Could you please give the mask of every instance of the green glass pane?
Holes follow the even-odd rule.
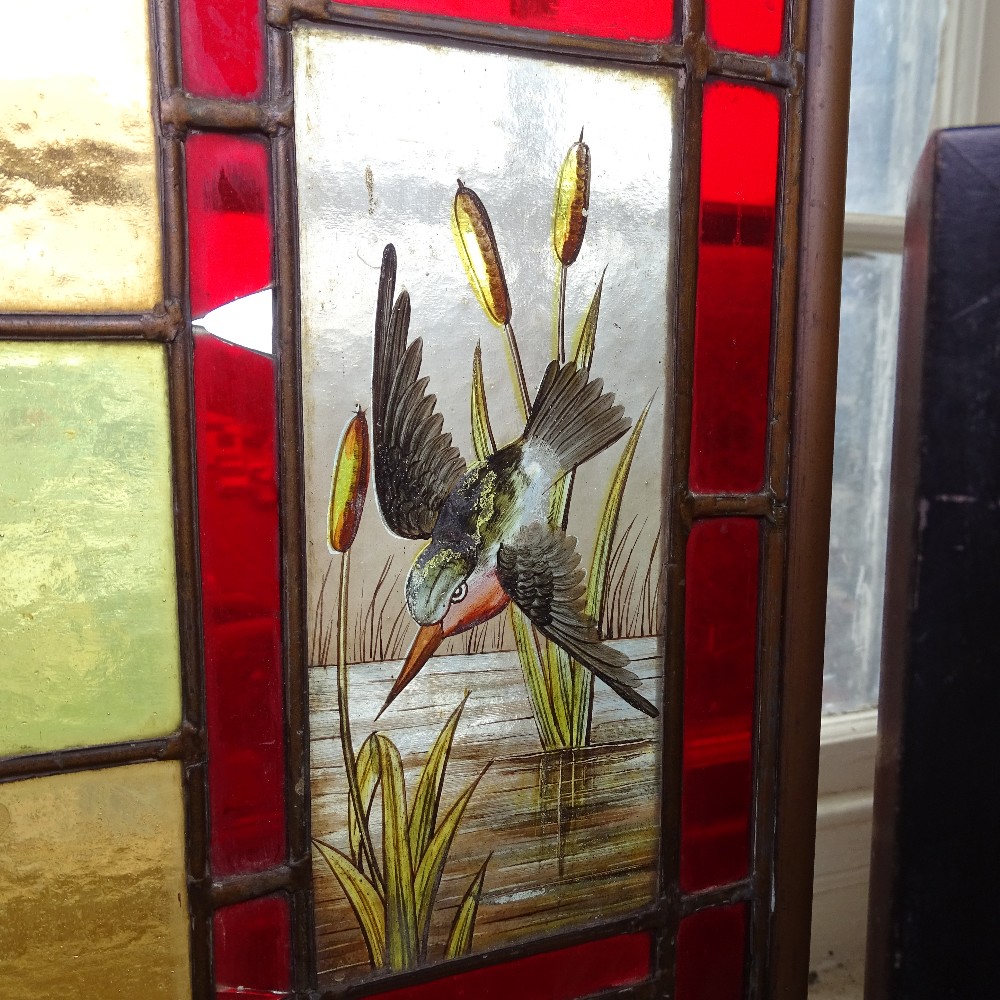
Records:
[[[102,4],[54,0],[45,9],[44,41],[30,43],[8,25],[0,68],[0,310],[139,310],[149,308],[162,297],[156,147],[150,103],[152,94],[147,5],[133,0],[103,0]]]
[[[0,786],[0,994],[7,1000],[35,1000],[42,997],[88,997],[124,1000],[183,1000],[190,997],[183,812],[179,764],[163,762],[26,780]]]
[[[165,352],[153,344],[52,343],[36,344],[5,343],[0,351],[0,610],[0,756],[157,736],[176,730],[180,720],[179,661]]]

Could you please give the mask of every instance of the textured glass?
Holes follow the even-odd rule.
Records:
[[[198,317],[233,300],[259,291],[271,283],[271,246],[270,187],[267,144],[261,139],[214,134],[196,134],[189,138],[185,147],[187,190],[191,315]]]
[[[0,707],[0,756],[160,736],[175,730],[180,723],[180,690],[170,446],[164,349],[152,344],[0,343],[0,511]]]
[[[317,955],[321,987],[440,961],[467,893],[478,902],[474,936],[455,953],[480,952],[635,912],[655,899],[658,866],[660,762],[659,531],[664,505],[662,457],[669,389],[670,279],[674,242],[672,147],[674,77],[660,73],[596,67],[297,27],[295,51],[306,491],[313,835],[324,843],[315,852]],[[570,685],[568,657],[543,637],[516,650],[515,627],[499,580],[498,547],[478,549],[483,571],[468,603],[481,618],[448,622],[446,638],[404,691],[374,722],[409,647],[411,669],[427,636],[409,602],[406,578],[423,541],[387,527],[386,453],[375,445],[374,480],[348,559],[343,553],[359,512],[336,509],[367,482],[359,421],[380,428],[373,396],[374,317],[387,243],[410,302],[409,340],[422,339],[421,375],[466,462],[493,448],[473,427],[485,406],[498,449],[525,431],[520,380],[508,367],[508,342],[517,341],[527,395],[534,398],[556,350],[560,273],[566,273],[565,327],[569,344],[595,301],[593,372],[632,422],[580,465],[568,507],[568,533],[594,585],[592,606],[620,664],[629,659],[639,687],[617,692],[581,667]],[[409,802],[439,731],[460,704],[438,819],[479,776],[452,840],[445,877],[433,886],[430,930],[408,954],[372,956],[336,871],[348,843],[345,720],[356,748],[396,745]],[[532,520],[520,524],[548,531],[548,507],[560,494],[539,465],[477,494],[485,518],[480,538],[508,527],[504,507],[526,479]],[[427,434],[423,381],[395,400],[415,434]],[[569,435],[590,426],[569,403],[555,410]],[[381,805],[372,808],[371,854],[381,856]],[[481,350],[482,393],[473,394],[476,346]],[[544,672],[529,662],[536,647],[547,657]]]
[[[852,71],[848,170],[846,204],[847,212],[903,215],[909,182],[929,129],[935,92],[938,52],[946,0],[912,0],[906,4],[895,0],[856,0]]]
[[[775,206],[779,139],[779,108],[776,94],[745,86],[715,83],[705,89],[701,178],[701,209],[689,483],[694,492],[744,492],[759,490],[763,484],[768,414]]]
[[[901,258],[890,255],[845,258],[843,275],[827,611],[823,711],[833,713],[860,709],[877,704],[881,647],[881,629],[901,266]]]
[[[252,996],[257,992],[269,996],[277,996],[291,988],[290,915],[288,900],[285,896],[272,896],[216,910],[213,926],[214,970],[218,996]]]
[[[687,545],[685,629],[684,737],[681,825],[681,887],[687,893],[736,880],[748,874],[749,836],[752,803],[751,760],[755,688],[759,575],[759,523],[750,519],[724,518],[695,523]]]
[[[263,37],[263,13],[261,0],[181,0],[179,7],[183,77],[184,87],[190,93],[212,97],[251,98],[260,95],[264,72]]]
[[[682,920],[679,929],[677,943],[675,1000],[743,1000],[745,979],[747,907],[743,904],[700,911]]]
[[[0,310],[143,310],[160,301],[160,233],[154,131],[150,108],[151,91],[147,6],[130,0],[110,0],[99,7],[70,0],[55,0],[45,11],[44,41],[23,43],[9,24],[0,65]]]
[[[608,3],[603,0],[401,0],[364,0],[362,5],[417,13],[438,14],[468,19],[543,30],[618,39],[647,40],[664,40],[671,34],[673,22],[673,0],[632,0],[627,4]],[[353,4],[362,0],[347,0]]]
[[[706,0],[706,33],[712,43],[721,47],[759,55],[778,55],[781,47],[785,0]]]
[[[539,1000],[581,1000],[603,991],[638,983],[649,977],[651,969],[652,942],[648,934],[638,933],[589,942],[573,947],[532,956],[375,996],[377,1000]]]
[[[274,364],[269,356],[199,332],[195,341],[194,362],[202,596],[208,726],[212,866],[217,875],[280,864],[285,854],[283,696]],[[186,147],[191,308],[196,317],[270,285],[271,278],[271,238],[267,146],[261,140],[203,133],[189,138]],[[270,338],[263,329],[250,339],[270,349]]]
[[[0,785],[0,990],[5,1000],[37,1000],[42,997],[96,997],[123,1000],[185,1000],[190,997],[183,808],[180,765],[171,761],[38,778]]]

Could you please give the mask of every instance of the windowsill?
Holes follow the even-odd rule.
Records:
[[[862,997],[867,913],[868,882],[877,719],[875,709],[825,718],[822,724],[817,813],[816,855],[810,968],[813,973],[809,994],[811,1000],[858,1000]]]

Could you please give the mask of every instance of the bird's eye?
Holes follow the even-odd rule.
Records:
[[[468,591],[468,583],[463,581],[454,591],[450,599],[451,603],[459,603],[466,598]]]

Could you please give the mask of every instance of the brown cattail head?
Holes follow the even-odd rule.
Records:
[[[583,133],[581,129],[580,139],[571,146],[563,162],[557,183],[553,223],[553,246],[557,258],[565,267],[573,264],[578,256],[584,239],[589,208],[591,169],[591,156],[589,147],[583,140]]]
[[[359,409],[347,425],[342,436],[333,470],[328,519],[328,546],[331,552],[346,552],[353,544],[363,513],[370,473],[370,455],[368,426],[364,411]]]
[[[488,213],[478,195],[459,180],[453,204],[452,227],[457,248],[471,286],[483,309],[492,322],[501,327],[509,323],[512,310],[504,270]]]

